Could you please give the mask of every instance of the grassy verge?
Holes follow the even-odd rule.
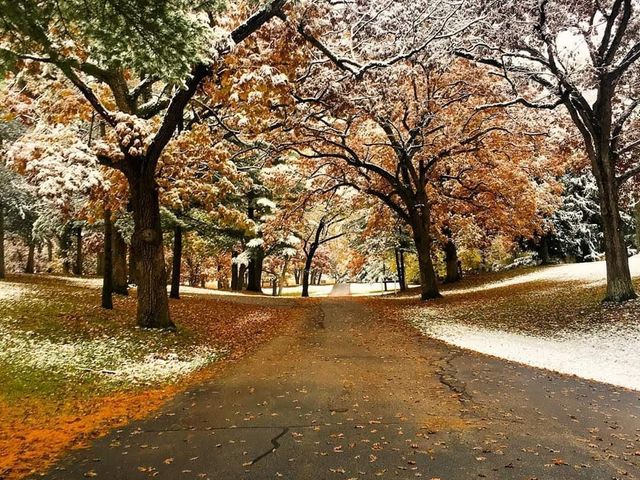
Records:
[[[177,333],[151,331],[137,328],[134,323],[135,297],[115,297],[115,309],[107,312],[99,307],[99,292],[96,282],[37,276],[15,276],[0,284],[0,452],[0,478],[12,480],[42,470],[69,448],[83,445],[87,441],[129,421],[146,416],[178,391],[213,374],[215,362],[226,358],[237,358],[274,335],[305,313],[295,302],[258,306],[251,302],[238,302],[232,298],[194,295],[170,303],[172,315],[179,329]]]

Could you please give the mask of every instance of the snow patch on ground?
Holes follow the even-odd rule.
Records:
[[[529,273],[517,276],[509,279],[488,283],[478,286],[467,288],[461,288],[448,290],[445,294],[462,294],[493,289],[498,288],[502,288],[525,283],[542,281],[563,282],[575,281],[584,282],[590,284],[602,284],[606,282],[606,265],[604,261],[596,262],[569,264],[559,265],[541,268]],[[640,276],[640,254],[629,258],[629,264],[632,276],[636,277]]]
[[[221,357],[225,352],[206,347],[197,347],[187,353],[180,353],[172,350],[160,352],[149,351],[149,344],[143,339],[136,339],[130,336],[106,337],[95,339],[80,339],[72,341],[52,341],[33,332],[16,330],[0,324],[0,361],[21,368],[30,368],[73,377],[90,374],[98,374],[105,382],[143,384],[175,380],[184,375],[188,374]]]
[[[0,301],[7,302],[11,302],[20,299],[28,289],[23,285],[16,283],[2,281],[0,284]]]
[[[470,326],[441,319],[427,318],[424,312],[412,320],[425,335],[441,340],[453,345],[528,365],[636,390],[640,389],[640,323],[611,324],[594,327],[587,332],[562,331],[550,337],[510,332],[478,326]]]

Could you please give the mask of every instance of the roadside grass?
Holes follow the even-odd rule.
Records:
[[[172,316],[178,327],[177,333],[141,329],[135,326],[135,296],[114,298],[114,309],[108,312],[100,307],[100,292],[96,280],[68,280],[59,277],[15,275],[0,283],[0,452],[0,479],[13,480],[41,471],[69,448],[81,446],[84,442],[120,425],[149,414],[174,394],[191,384],[209,378],[217,369],[214,365],[218,360],[238,358],[303,316],[305,312],[295,301],[265,306],[225,297],[190,295],[170,303]]]

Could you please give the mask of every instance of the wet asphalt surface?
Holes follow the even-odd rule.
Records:
[[[328,298],[292,333],[278,337],[249,356],[225,369],[215,380],[182,393],[149,418],[108,434],[86,449],[72,452],[43,476],[31,477],[61,480],[91,478],[115,480],[160,479],[296,479],[512,479],[640,479],[640,393],[528,367],[449,346],[418,335],[380,317],[362,301],[344,298]]]

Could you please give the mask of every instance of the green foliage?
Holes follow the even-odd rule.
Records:
[[[207,57],[211,50],[212,29],[209,23],[209,15],[215,15],[222,7],[222,0],[205,0],[196,3],[183,0],[0,0],[0,46],[0,70],[13,68],[17,57],[21,55],[30,55],[49,58],[56,63],[88,57],[89,61],[107,69],[129,68],[178,83],[183,81],[193,63]]]

